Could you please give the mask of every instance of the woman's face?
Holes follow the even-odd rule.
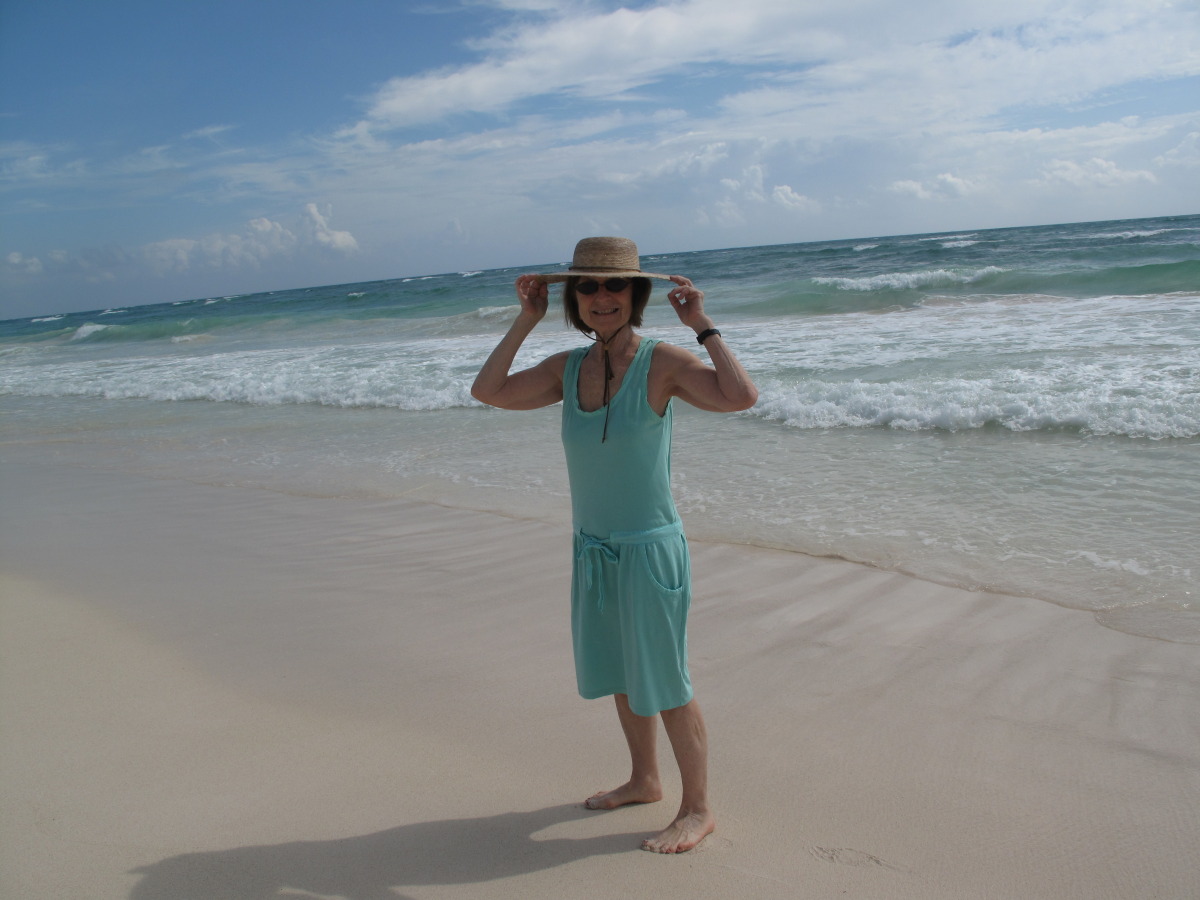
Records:
[[[580,317],[598,336],[608,336],[629,322],[632,312],[632,282],[627,279],[615,279],[599,280],[583,278],[576,287],[576,296]],[[616,281],[624,281],[623,287],[617,291],[610,290]],[[594,293],[585,293],[593,283],[598,287]]]

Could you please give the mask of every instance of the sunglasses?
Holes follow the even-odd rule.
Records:
[[[617,278],[615,277],[604,280],[603,285],[608,292],[613,294],[620,293],[629,285],[631,280],[626,278]],[[577,283],[575,290],[578,294],[589,295],[597,293],[601,283],[594,280],[582,280]]]

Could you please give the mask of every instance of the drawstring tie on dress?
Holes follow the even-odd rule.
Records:
[[[576,560],[584,562],[586,567],[586,582],[589,593],[595,592],[597,612],[604,613],[604,576],[603,567],[606,563],[617,564],[620,558],[618,548],[624,545],[653,544],[684,533],[681,521],[677,520],[666,525],[639,531],[614,532],[604,539],[596,537],[577,527],[576,532]]]
[[[602,350],[604,370],[604,381],[603,404],[605,411],[605,418],[602,435],[602,443],[606,442],[609,417],[610,383],[614,379],[609,353],[609,344],[627,325],[622,325],[606,339],[600,337],[598,331],[594,340],[601,346]]]

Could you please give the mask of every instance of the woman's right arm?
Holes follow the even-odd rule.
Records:
[[[521,275],[515,284],[521,310],[508,332],[493,351],[475,379],[471,392],[477,400],[503,409],[526,410],[548,406],[560,401],[563,396],[563,375],[567,353],[562,353],[549,357],[531,368],[510,374],[510,368],[522,344],[546,313],[548,306],[548,286],[534,275]]]

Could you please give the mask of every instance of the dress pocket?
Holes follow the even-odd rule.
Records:
[[[685,537],[681,534],[662,541],[641,545],[644,567],[650,581],[667,594],[678,594],[690,586],[690,560]]]

